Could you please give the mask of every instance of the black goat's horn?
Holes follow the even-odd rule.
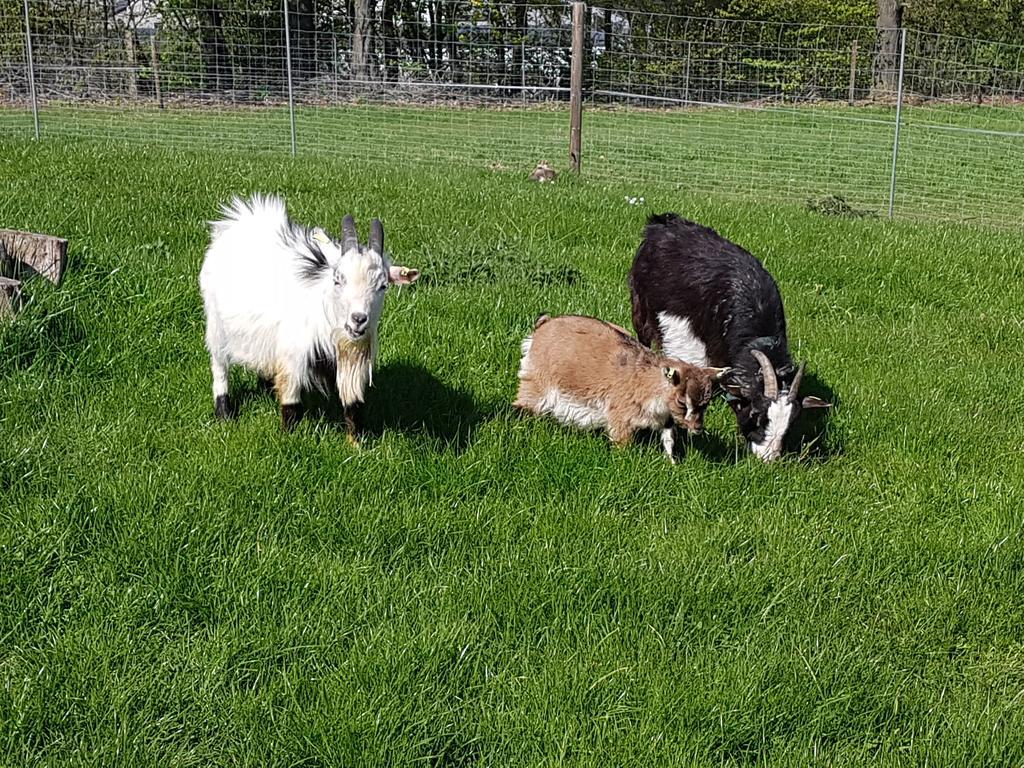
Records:
[[[798,397],[799,388],[801,384],[806,364],[806,361],[800,363],[800,365],[791,385],[787,399],[787,403],[795,403]]]
[[[759,350],[751,350],[751,353],[760,365],[764,381],[764,393],[766,398],[775,401],[778,397],[778,383],[774,368],[766,355]]]
[[[342,223],[343,237],[342,250],[347,253],[350,250],[359,248],[358,236],[354,219],[351,215],[346,215],[343,219]]]

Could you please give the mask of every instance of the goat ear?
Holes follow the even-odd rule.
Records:
[[[389,268],[389,282],[395,284],[410,284],[416,281],[420,275],[419,270],[409,268],[402,266],[394,265]]]
[[[707,367],[703,369],[705,374],[708,375],[712,382],[717,382],[724,376],[730,372],[731,368],[728,367],[722,368]]]
[[[802,408],[806,409],[813,408],[830,408],[832,404],[814,396],[805,396],[802,401]]]
[[[725,392],[735,397],[744,397],[744,391],[749,389],[749,382],[745,382],[739,374],[740,370],[733,368],[729,368],[724,371],[715,379],[715,383]]]

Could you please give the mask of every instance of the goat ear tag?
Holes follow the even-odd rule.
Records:
[[[662,370],[663,376],[667,379],[671,380],[673,371],[670,367],[663,367]]]
[[[330,238],[327,234],[323,229],[318,227],[313,229],[312,234],[312,238],[313,240],[322,244],[328,244],[331,242]]]
[[[711,378],[711,380],[716,382],[731,371],[730,367],[719,368],[709,367],[704,369],[706,374]]]

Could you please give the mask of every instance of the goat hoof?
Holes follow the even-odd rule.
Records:
[[[237,414],[236,410],[228,395],[222,395],[215,398],[215,417],[219,420],[230,420],[235,418]]]
[[[281,425],[282,431],[289,432],[293,431],[302,418],[303,410],[300,404],[281,405]]]
[[[350,433],[346,433],[346,439],[347,443],[353,448],[357,450],[361,449],[361,443],[355,434]]]

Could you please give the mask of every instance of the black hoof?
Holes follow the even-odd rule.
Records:
[[[262,392],[267,393],[273,392],[274,388],[273,380],[271,380],[261,376],[257,378],[257,385],[258,389]]]
[[[218,420],[230,420],[235,418],[237,414],[235,407],[228,395],[221,395],[216,398],[215,403],[215,415]]]
[[[303,415],[303,408],[301,404],[289,404],[281,406],[281,427],[283,431],[290,432],[296,427],[301,420]]]

